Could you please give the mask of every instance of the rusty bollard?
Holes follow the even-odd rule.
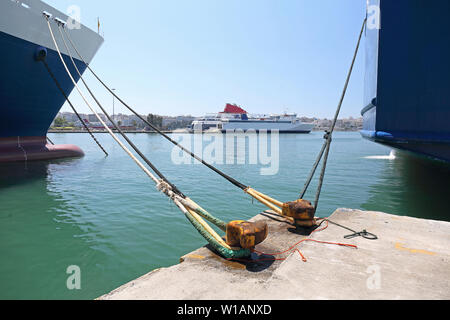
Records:
[[[282,209],[282,213],[283,215],[294,219],[295,226],[308,227],[312,227],[316,225],[315,214],[315,209],[312,205],[310,201],[300,199],[295,201],[284,203]]]
[[[268,227],[266,222],[260,221],[256,222],[238,221],[232,221],[227,225],[226,232],[226,240],[227,244],[231,247],[240,247],[246,249],[252,249],[258,244],[264,241],[268,234]]]

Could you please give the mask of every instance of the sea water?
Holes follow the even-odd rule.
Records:
[[[22,163],[0,165],[0,299],[93,299],[153,270],[178,263],[180,257],[206,244],[180,211],[162,194],[156,190],[153,183],[107,134],[97,134],[98,139],[111,155],[107,158],[87,134],[49,134],[50,139],[57,144],[77,144],[87,155],[80,159]],[[362,139],[359,133],[339,133],[335,133],[317,215],[325,217],[340,207],[388,212],[392,214],[443,220],[449,220],[448,203],[450,172],[448,166],[393,153],[391,149]],[[248,219],[266,209],[243,192],[215,173],[198,163],[182,163],[173,158],[177,153],[172,144],[155,134],[128,134],[131,139],[171,182],[207,210],[224,220]],[[237,161],[217,161],[219,168],[239,181],[284,202],[297,199],[323,142],[323,132],[314,132],[310,134],[280,134],[278,138],[278,161],[276,170],[267,176],[261,174],[265,164],[238,161],[235,155],[222,155]],[[315,178],[305,198],[314,200],[317,183]],[[70,285],[76,269],[80,287]],[[178,141],[200,137],[173,135]],[[205,138],[204,149],[209,144]]]

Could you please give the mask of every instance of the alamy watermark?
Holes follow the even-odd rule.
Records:
[[[70,275],[67,279],[66,281],[66,285],[67,289],[72,290],[81,290],[81,271],[80,267],[75,265],[71,265],[66,269],[66,273]]]
[[[66,12],[68,16],[66,23],[67,28],[72,30],[73,29],[81,29],[81,8],[76,5],[72,5],[67,8]]]
[[[186,149],[191,151],[204,161],[212,165],[221,165],[225,164],[230,165],[260,165],[260,175],[276,175],[279,171],[280,154],[279,143],[279,130],[273,130],[269,132],[266,130],[259,130],[258,134],[255,130],[235,130],[224,133],[204,134],[201,132],[197,132],[192,135],[188,135],[184,134],[179,137],[177,142]],[[171,155],[172,162],[177,165],[181,165],[200,164],[200,162],[194,159],[188,154],[174,145]]]
[[[381,11],[379,5],[368,5],[367,8],[367,29],[371,30],[375,29],[379,30],[381,27]]]
[[[371,275],[367,278],[366,285],[369,290],[377,290],[381,289],[381,269],[379,265],[372,265],[367,268],[366,273],[370,274]]]

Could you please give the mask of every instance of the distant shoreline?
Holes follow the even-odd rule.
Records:
[[[89,133],[85,130],[55,130],[53,129],[48,131],[48,133]],[[157,132],[155,131],[151,131],[131,130],[121,130],[125,133],[130,133],[137,134],[135,133],[153,134],[157,134]],[[168,134],[176,133],[183,134],[192,134],[195,132],[191,132],[185,131],[187,132],[177,131],[172,131],[162,130],[163,133]],[[357,132],[361,131],[359,129],[355,130],[348,130],[336,128],[335,131],[338,132]],[[91,130],[93,134],[94,133],[108,133],[108,131],[104,130]],[[312,132],[323,132],[327,129],[323,128],[325,129],[313,129]],[[216,132],[202,132],[205,133],[218,133]],[[114,130],[113,131],[113,132],[118,133],[118,131]],[[286,134],[290,134],[290,133],[286,133]],[[293,135],[295,132],[292,133]]]
[[[47,131],[49,132],[47,133],[88,133],[88,131],[84,130],[56,130],[52,129]],[[151,131],[131,130],[121,130],[125,133],[142,133],[153,134],[158,133],[155,131]],[[108,131],[104,130],[91,130],[92,133],[109,133]],[[162,131],[162,132],[167,134],[172,133],[176,133],[178,132],[170,131]],[[119,132],[116,130],[112,130],[115,134]],[[184,133],[186,132],[182,132],[180,133]]]

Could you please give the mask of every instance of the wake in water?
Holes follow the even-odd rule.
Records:
[[[391,155],[385,156],[369,156],[363,158],[365,159],[371,159],[388,160],[394,160],[396,159],[396,155],[394,150],[392,150],[390,154]]]

